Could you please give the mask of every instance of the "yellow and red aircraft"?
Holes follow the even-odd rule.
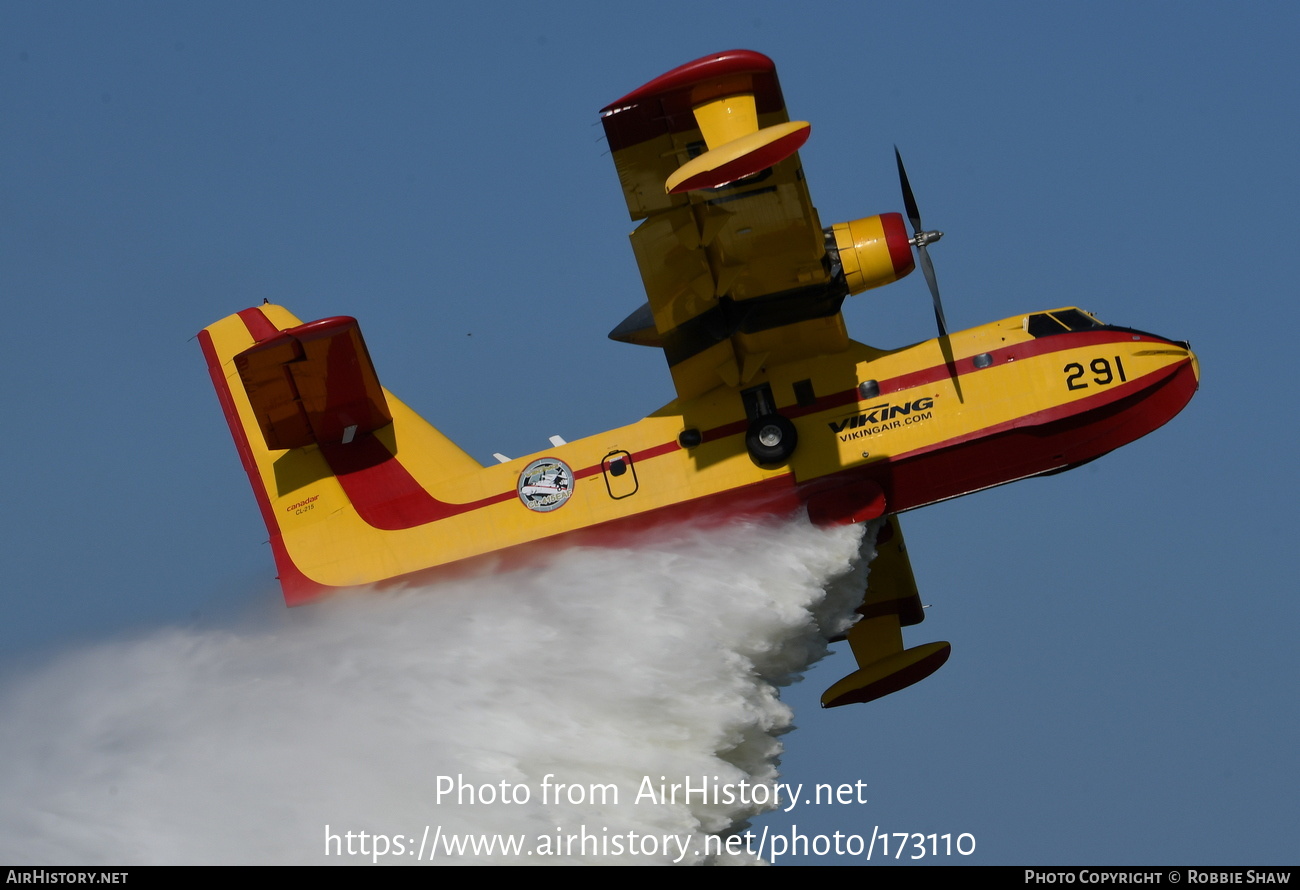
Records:
[[[1076,467],[1158,428],[1181,410],[1198,388],[1198,363],[1187,343],[1104,323],[1076,307],[1038,312],[948,333],[926,247],[942,234],[924,230],[900,158],[898,165],[912,236],[897,212],[823,227],[810,198],[797,152],[809,135],[809,123],[789,122],[772,61],[752,51],[730,51],[702,58],[662,75],[603,109],[602,120],[632,219],[642,221],[630,237],[649,301],[610,333],[614,339],[663,349],[678,398],[637,423],[485,468],[382,387],[354,318],[334,317],[303,323],[278,305],[246,309],[209,326],[199,335],[208,367],[268,530],[285,597],[291,606],[340,588],[408,581],[491,554],[517,557],[561,543],[628,542],[649,526],[680,519],[805,510],[819,524],[882,520],[861,619],[847,635],[860,668],[824,694],[824,707],[871,700],[921,680],[947,661],[946,641],[904,650],[900,629],[924,618],[896,514],[996,485]],[[850,340],[840,310],[846,296],[896,280],[912,271],[918,258],[929,283],[939,327],[938,338],[887,351]]]

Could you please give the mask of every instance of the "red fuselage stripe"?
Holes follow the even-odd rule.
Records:
[[[375,529],[396,531],[434,522],[511,500],[517,493],[511,489],[466,503],[448,503],[433,497],[375,437],[367,436],[347,445],[321,445],[321,450],[359,516]],[[903,459],[960,444],[976,437],[995,434],[1007,428],[1041,423],[1079,411],[1082,404],[1097,405],[1122,397],[1125,393],[1151,385],[1144,377],[1085,400],[1056,407],[1015,421],[935,444],[895,459]],[[1129,334],[1112,331],[1095,331],[1055,335],[994,350],[989,353],[994,365],[1085,345],[1122,341]],[[878,381],[881,395],[948,379],[950,372],[948,365],[938,365]],[[800,408],[792,406],[783,412],[792,418],[819,412],[841,405],[857,404],[861,399],[855,387],[820,398],[812,405]],[[703,441],[714,441],[745,432],[749,422],[740,420],[703,432]],[[271,324],[258,309],[244,310],[240,316],[254,337]],[[634,463],[674,451],[681,447],[675,440],[637,452],[631,456]],[[601,464],[577,469],[574,476],[580,480],[603,472]],[[959,375],[977,372],[969,358],[957,361]]]
[[[372,436],[347,445],[323,446],[322,451],[360,516],[373,527],[385,530],[398,530],[433,522],[511,500],[517,493],[512,489],[470,502],[455,504],[437,500]],[[1016,427],[1033,426],[1099,407],[1156,384],[1174,372],[1170,370],[1156,378],[1149,375],[1083,399],[940,442],[894,458],[900,460],[948,448],[983,436],[994,435]],[[947,378],[947,369],[942,366],[880,382],[882,393],[922,385],[910,380],[918,377],[930,382]],[[858,404],[859,398],[855,388],[829,397],[808,408],[789,410],[788,415],[797,416],[824,410],[837,404]],[[745,432],[749,423],[740,420],[705,432],[704,441],[712,441]],[[631,454],[633,464],[680,449],[675,440]],[[601,464],[575,469],[575,478],[582,479],[601,474]],[[1012,346],[995,356],[995,361],[1004,360],[1003,354],[1020,351]],[[1031,353],[1023,352],[1017,357],[1026,357]]]
[[[1196,388],[1190,359],[1084,398],[892,457],[811,481],[810,491],[858,478],[870,479],[884,490],[891,513],[1098,456],[1157,427],[1178,411]],[[361,519],[379,530],[398,530],[422,525],[512,500],[517,493],[510,489],[460,505],[435,499],[376,437],[367,435],[348,445],[321,445],[322,452]],[[693,516],[701,512],[745,512],[757,506],[792,509],[801,501],[793,475],[785,474],[758,483],[631,516],[569,535],[602,537],[624,528],[642,528],[675,516]],[[221,404],[270,534],[283,585],[291,603],[307,600],[326,587],[303,576],[285,550],[278,524],[208,334],[199,336]],[[1118,331],[1094,331],[1056,335],[989,351],[994,364],[1140,336]],[[947,379],[951,372],[945,364],[878,381],[881,395]],[[856,388],[827,395],[808,406],[782,409],[788,417],[799,417],[862,401]],[[274,336],[274,327],[259,309],[249,309],[239,314],[253,338]],[[633,465],[681,449],[674,439],[630,454]],[[714,441],[745,432],[749,422],[741,419],[703,432],[704,441]],[[1125,413],[1160,389],[1170,391],[1128,421],[1112,424],[1111,417]],[[1097,427],[1097,436],[1057,445],[1056,432],[1067,429],[1073,433],[1090,425]],[[600,475],[604,468],[599,464],[574,470],[579,479]],[[978,373],[968,357],[954,362],[959,375]],[[1058,455],[1051,450],[1067,446],[1075,450]],[[1169,342],[1140,334],[1153,345]]]
[[[931,454],[915,454],[861,466],[815,481],[804,487],[819,490],[864,479],[875,481],[886,492],[889,512],[899,512],[1096,457],[1154,430],[1178,413],[1196,391],[1197,383],[1190,361],[1180,363],[1156,386],[1123,397],[1088,414],[1049,419],[1046,411],[1032,417],[1038,426],[1007,429],[996,435],[980,436]],[[644,540],[645,531],[680,521],[710,524],[739,516],[787,515],[801,508],[804,497],[789,473],[733,489],[492,552],[490,565],[499,568],[518,568],[549,559],[563,546],[632,546]],[[488,554],[378,582],[379,586],[430,581],[476,571]],[[1096,427],[1097,435],[1080,437],[1080,431]],[[291,606],[309,600],[310,596],[289,599]],[[1130,411],[1140,403],[1142,412]],[[1128,419],[1114,422],[1122,414]]]

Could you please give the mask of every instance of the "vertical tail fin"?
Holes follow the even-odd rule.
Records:
[[[204,329],[199,337],[214,385],[267,528],[286,601],[295,606],[333,588],[373,582],[401,573],[405,564],[388,553],[383,532],[416,525],[436,504],[425,485],[481,469],[477,462],[381,387],[356,321],[343,316],[303,323],[280,306],[264,305],[234,314]]]

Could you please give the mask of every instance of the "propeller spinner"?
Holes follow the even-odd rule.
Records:
[[[901,187],[905,204],[905,209],[914,233],[909,241],[916,249],[921,267],[933,299],[935,315],[940,337],[947,337],[947,330],[936,278],[932,263],[928,255],[927,245],[936,242],[942,238],[943,232],[935,230],[927,231],[923,229],[918,208],[897,146],[894,146]]]

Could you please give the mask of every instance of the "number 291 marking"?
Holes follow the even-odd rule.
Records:
[[[1066,375],[1067,389],[1076,390],[1088,388],[1089,383],[1081,380],[1089,370],[1093,373],[1092,383],[1101,386],[1109,385],[1117,379],[1121,382],[1126,382],[1127,378],[1120,357],[1117,355],[1113,357],[1114,371],[1109,359],[1102,357],[1091,359],[1087,370],[1082,364],[1075,362],[1067,364],[1063,370]]]

